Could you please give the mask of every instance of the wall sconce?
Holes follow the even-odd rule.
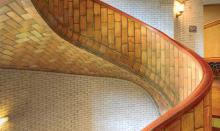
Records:
[[[6,117],[1,117],[0,120],[0,126],[4,125],[8,120],[10,118]]]
[[[178,2],[180,1],[175,1],[174,5],[175,7],[174,6],[175,10],[176,18],[177,18],[183,14],[184,10],[184,3]]]

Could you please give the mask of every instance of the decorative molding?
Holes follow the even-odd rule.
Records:
[[[220,24],[220,20],[215,20],[217,21],[211,22],[209,23],[204,26],[204,29],[206,29],[217,25]]]

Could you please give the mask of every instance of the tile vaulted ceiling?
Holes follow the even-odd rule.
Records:
[[[160,108],[161,112],[165,111],[170,107],[169,104],[162,95],[151,86],[153,84],[128,71],[105,60],[92,54],[69,43],[64,40],[54,33],[43,20],[37,12],[32,4],[30,0],[1,0],[0,3],[0,68],[7,68],[22,69],[33,70],[52,71],[57,72],[77,74],[88,75],[101,76],[112,77],[124,79],[132,81],[146,89],[153,97],[157,103]]]

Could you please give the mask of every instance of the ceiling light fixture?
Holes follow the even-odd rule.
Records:
[[[8,120],[10,118],[6,117],[0,117],[0,126],[4,125]]]
[[[175,1],[174,5],[175,7],[175,13],[177,18],[183,14],[184,10],[185,6],[184,8],[184,3],[178,2],[180,1]]]

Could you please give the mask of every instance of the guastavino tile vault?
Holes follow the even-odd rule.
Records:
[[[147,81],[142,80],[137,76],[130,72],[103,59],[72,45],[56,35],[42,19],[38,14],[30,0],[22,1],[18,0],[16,1],[5,1],[1,2],[0,11],[0,36],[1,45],[0,48],[0,62],[1,68],[5,68],[46,71],[63,73],[112,77],[130,80],[141,85],[146,88],[150,87]],[[56,84],[49,86],[48,83],[55,83],[56,79],[51,81],[53,75],[49,76],[42,74],[45,78],[43,78],[38,81],[34,74],[40,74],[41,73],[15,70],[6,70],[2,69],[0,74],[1,78],[1,90],[6,90],[0,99],[2,100],[0,114],[2,116],[9,116],[11,120],[9,124],[5,126],[5,130],[56,130],[60,130],[63,128],[66,130],[85,130],[89,128],[93,125],[93,130],[107,129],[105,130],[117,129],[112,127],[100,125],[95,127],[96,124],[90,123],[88,118],[91,113],[88,108],[88,98],[83,101],[86,92],[75,91],[68,95],[68,89],[52,94],[48,93],[59,88],[55,88]],[[128,112],[132,113],[133,110],[125,112],[123,110],[129,107],[133,109],[135,104],[138,114],[134,117],[130,117],[134,120],[123,120],[131,126],[127,128],[118,126],[118,129],[141,129],[148,123],[155,119],[158,116],[157,107],[145,91],[133,98],[134,104],[118,107],[112,107],[119,110],[119,114]],[[53,100],[50,106],[48,102],[52,99],[62,99],[61,104],[62,109],[58,109],[55,111],[51,111],[48,109],[58,105],[54,105]],[[70,100],[78,106],[78,110],[85,108],[84,112],[77,113],[77,109],[72,108],[69,110],[65,110]],[[106,111],[109,111],[110,114],[103,114],[93,115],[97,121],[104,119],[105,115],[111,115],[111,108],[109,107],[105,107]],[[136,119],[143,117],[149,112],[149,119],[144,120],[137,125],[133,123],[133,126],[129,124]],[[126,92],[129,94],[123,94],[124,91],[119,89],[114,91],[122,94],[120,95],[130,96],[129,92],[134,93],[139,91],[131,90]],[[147,104],[140,102],[139,110],[137,100],[138,102],[145,93],[146,96],[141,101],[149,99]],[[68,114],[75,113],[69,118],[68,127],[65,123],[65,119]],[[43,117],[41,122],[37,122],[42,114],[45,117],[50,117],[45,122]],[[86,81],[82,80],[79,82],[86,82],[84,86],[84,90],[89,87],[86,83],[90,77],[88,77]],[[103,79],[106,82],[112,82],[106,78],[95,78],[99,81]],[[38,98],[40,91],[44,92],[43,97]],[[82,126],[82,122],[87,120],[87,126]],[[65,77],[61,79],[62,74],[57,81],[61,82]],[[34,86],[34,83],[41,83],[41,86]],[[71,86],[69,85],[62,85],[64,89]],[[100,82],[96,82],[95,86],[101,86]],[[114,114],[116,121],[120,115]],[[130,84],[131,88],[135,88],[138,86]],[[95,93],[91,94],[99,93],[105,95],[90,88]],[[68,100],[65,96],[66,95],[73,98]],[[123,103],[118,100],[116,106]],[[46,91],[46,86],[53,89]],[[64,126],[57,126],[57,123],[64,124]],[[110,94],[109,98],[113,98],[116,96]],[[32,91],[36,95],[31,95],[31,89],[34,88]],[[63,93],[64,96],[60,96],[56,93]],[[99,102],[105,103],[109,101],[104,100]],[[97,109],[96,104],[94,111],[103,109]],[[83,115],[86,116],[82,118],[78,115]],[[53,113],[47,114],[48,110]],[[47,103],[48,107],[43,106]],[[59,120],[63,120],[64,122],[59,122]],[[74,98],[75,94],[79,95]],[[41,80],[45,80],[46,84]],[[43,108],[35,108],[38,106]],[[59,118],[54,118],[58,115]],[[78,98],[80,94],[82,97]],[[41,101],[37,103],[33,102]],[[49,99],[48,101],[44,99]]]
[[[111,63],[106,61],[101,58],[91,54],[74,46],[57,36],[42,19],[37,12],[32,4],[30,0],[23,1],[17,0],[19,1],[6,1],[1,3],[1,35],[1,63],[1,67],[23,69],[40,70],[61,72],[66,73],[83,74],[87,75],[104,76],[113,77],[131,80],[137,83],[142,85],[146,88],[156,96],[160,99],[161,95],[154,93],[154,89],[150,89],[149,86],[148,81],[144,81],[133,74]],[[29,16],[26,19],[21,16]],[[14,14],[11,17],[7,14]],[[16,21],[17,18],[21,20]]]
[[[212,104],[211,97],[212,71],[206,62],[193,51],[200,53],[202,48],[201,29],[201,7],[202,3],[198,0],[179,1],[167,0],[150,0],[144,2],[147,6],[138,10],[146,10],[151,17],[142,17],[148,22],[153,23],[156,29],[116,8],[128,7],[126,5],[120,6],[108,0],[108,4],[99,0],[0,0],[0,130],[5,131],[134,131],[138,130],[149,131],[155,130],[178,131],[211,131]],[[195,9],[200,9],[191,14],[199,32],[189,35],[182,23],[190,24],[185,18]],[[143,15],[134,8],[130,14]],[[170,37],[181,41],[191,49],[184,46]],[[167,27],[163,24],[171,22]],[[191,9],[195,4],[198,8]],[[156,28],[163,30],[164,34]],[[141,5],[136,2],[137,7]],[[184,4],[187,8],[184,11]]]

